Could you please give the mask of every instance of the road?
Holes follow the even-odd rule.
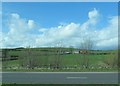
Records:
[[[5,83],[10,83],[25,84],[117,84],[118,82],[118,73],[116,72],[6,72],[2,73],[2,82]]]

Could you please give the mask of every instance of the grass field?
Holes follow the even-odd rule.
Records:
[[[3,68],[3,71],[44,71],[49,72],[55,71],[61,72],[68,71],[72,72],[71,71],[81,72],[86,71],[116,71],[119,69],[115,66],[111,66],[116,63],[117,63],[117,59],[115,59],[117,56],[117,50],[101,51],[93,51],[91,52],[98,53],[102,53],[106,52],[111,54],[105,54],[107,55],[101,54],[100,55],[94,54],[87,55],[81,54],[72,54],[74,53],[68,54],[61,54],[57,51],[68,51],[70,52],[74,50],[75,49],[65,48],[34,48],[32,49],[24,49],[20,51],[8,51],[7,53],[7,57],[10,58],[10,56],[18,56],[18,60],[11,60],[3,61],[2,65],[7,67],[8,68]],[[39,67],[34,67],[34,70],[33,69],[23,68],[20,67],[22,63],[26,65],[28,63],[28,59],[29,60],[33,61],[34,65],[39,65]],[[45,65],[49,66],[51,64],[57,64],[59,63],[62,68],[63,69],[54,69],[54,70],[48,67],[46,69]],[[83,68],[84,65],[88,64],[88,68]],[[86,58],[88,59],[85,59]]]

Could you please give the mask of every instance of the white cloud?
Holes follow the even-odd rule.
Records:
[[[13,13],[12,15],[11,13],[11,17],[17,19],[19,19],[19,15],[17,13]]]
[[[118,44],[118,38],[117,37],[113,38],[104,40],[102,40],[99,42],[97,44],[98,47],[108,47],[112,46],[114,49],[114,47],[118,46],[115,44]],[[116,45],[116,46],[115,46],[115,45]]]
[[[49,46],[47,47],[54,46],[58,46],[58,44],[62,44],[60,45],[66,47],[72,46],[79,47],[81,42],[82,42],[83,38],[89,36],[95,41],[96,45],[96,49],[104,49],[108,48],[111,49],[117,47],[118,41],[117,43],[118,37],[118,17],[116,16],[109,18],[108,19],[108,25],[105,27],[98,30],[96,28],[97,24],[99,21],[99,19],[100,13],[94,8],[92,11],[88,12],[88,20],[82,24],[72,22],[68,24],[62,25],[64,24],[54,27],[46,28],[42,28],[36,29],[36,25],[38,27],[40,26],[35,24],[34,20],[27,20],[20,18],[21,17],[17,14],[11,14],[11,18],[9,24],[9,32],[5,34],[4,32],[4,38],[2,39],[6,40],[2,43],[4,43],[4,46],[14,47],[25,46],[25,47],[29,45],[38,47]],[[37,31],[39,34],[32,33],[34,34],[29,33],[33,30],[39,30]]]
[[[108,25],[109,26],[105,27],[96,33],[98,33],[98,37],[97,35],[98,39],[97,37],[98,42],[97,40],[97,46],[100,47],[105,47],[103,48],[108,47],[112,49],[113,48],[117,48],[118,46],[118,17],[116,16],[112,17],[109,19],[109,21]]]
[[[33,20],[28,20],[28,27],[31,28],[29,29],[34,28],[35,24]]]
[[[21,19],[19,15],[15,13],[14,13],[12,14],[11,14],[8,26],[9,26],[8,29],[9,27],[9,32],[8,33],[4,33],[2,39],[3,37],[4,42],[3,40],[3,47],[18,47],[22,45],[27,43],[28,44],[33,42],[30,42],[32,37],[34,40],[33,35],[30,35],[29,33],[33,28],[34,21],[32,20],[28,20],[28,21],[24,19]]]
[[[60,26],[52,28],[46,29],[42,29],[38,30],[41,31],[41,30],[45,33],[41,35],[37,38],[36,37],[36,41],[37,45],[43,46],[42,45],[48,46],[47,45],[51,44],[51,46],[56,46],[58,42],[63,41],[63,40],[66,41],[71,38],[71,37],[75,35],[75,34],[79,28],[81,26],[79,24],[71,23],[65,26]]]
[[[40,28],[39,31],[40,32],[44,33],[45,32],[48,30],[45,28]]]
[[[37,45],[41,46],[44,45],[46,46],[51,44],[52,46],[56,46],[59,41],[62,41],[62,45],[65,46],[80,46],[80,42],[82,41],[83,37],[87,36],[85,35],[91,35],[89,34],[93,33],[91,27],[93,27],[97,22],[99,16],[99,12],[95,9],[91,11],[88,14],[89,19],[84,23],[82,25],[74,23],[74,22],[68,24],[62,25],[55,27],[54,27],[47,29],[43,29],[43,28],[38,31],[43,32],[43,33],[42,37],[41,34],[36,40]]]
[[[96,17],[100,15],[99,14],[97,10],[96,9],[95,7],[94,10],[90,11],[88,14],[89,19],[98,18]]]

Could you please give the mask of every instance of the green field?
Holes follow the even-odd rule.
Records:
[[[63,54],[62,51],[66,51],[71,52],[78,49],[66,48],[34,48],[32,49],[23,49],[19,51],[18,50],[8,51],[7,50],[6,58],[11,58],[11,56],[18,56],[17,58],[19,59],[15,60],[9,60],[3,61],[3,71],[47,71],[45,72],[50,71],[48,72],[56,71],[61,72],[66,71],[70,72],[71,71],[79,71],[77,72],[82,71],[80,72],[89,71],[116,71],[118,70],[117,65],[118,61],[117,50],[101,51],[96,51],[98,50],[90,51],[95,54],[77,54],[79,53],[73,54],[74,53],[67,54]],[[105,54],[101,54],[99,55],[95,53],[105,53],[103,52],[108,53],[110,54],[103,55]],[[29,65],[32,67],[30,68],[26,67]],[[30,63],[31,61],[31,65]]]

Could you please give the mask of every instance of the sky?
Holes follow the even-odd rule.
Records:
[[[9,48],[20,47],[26,47],[30,46],[33,47],[60,47],[60,46],[64,47],[68,47],[72,46],[73,47],[80,48],[81,44],[84,40],[85,39],[90,38],[94,43],[94,49],[117,49],[118,45],[118,4],[114,2],[90,2],[92,3],[84,2],[33,2],[3,2],[2,5],[2,32],[0,32],[1,35],[2,33],[2,42],[1,47]]]

